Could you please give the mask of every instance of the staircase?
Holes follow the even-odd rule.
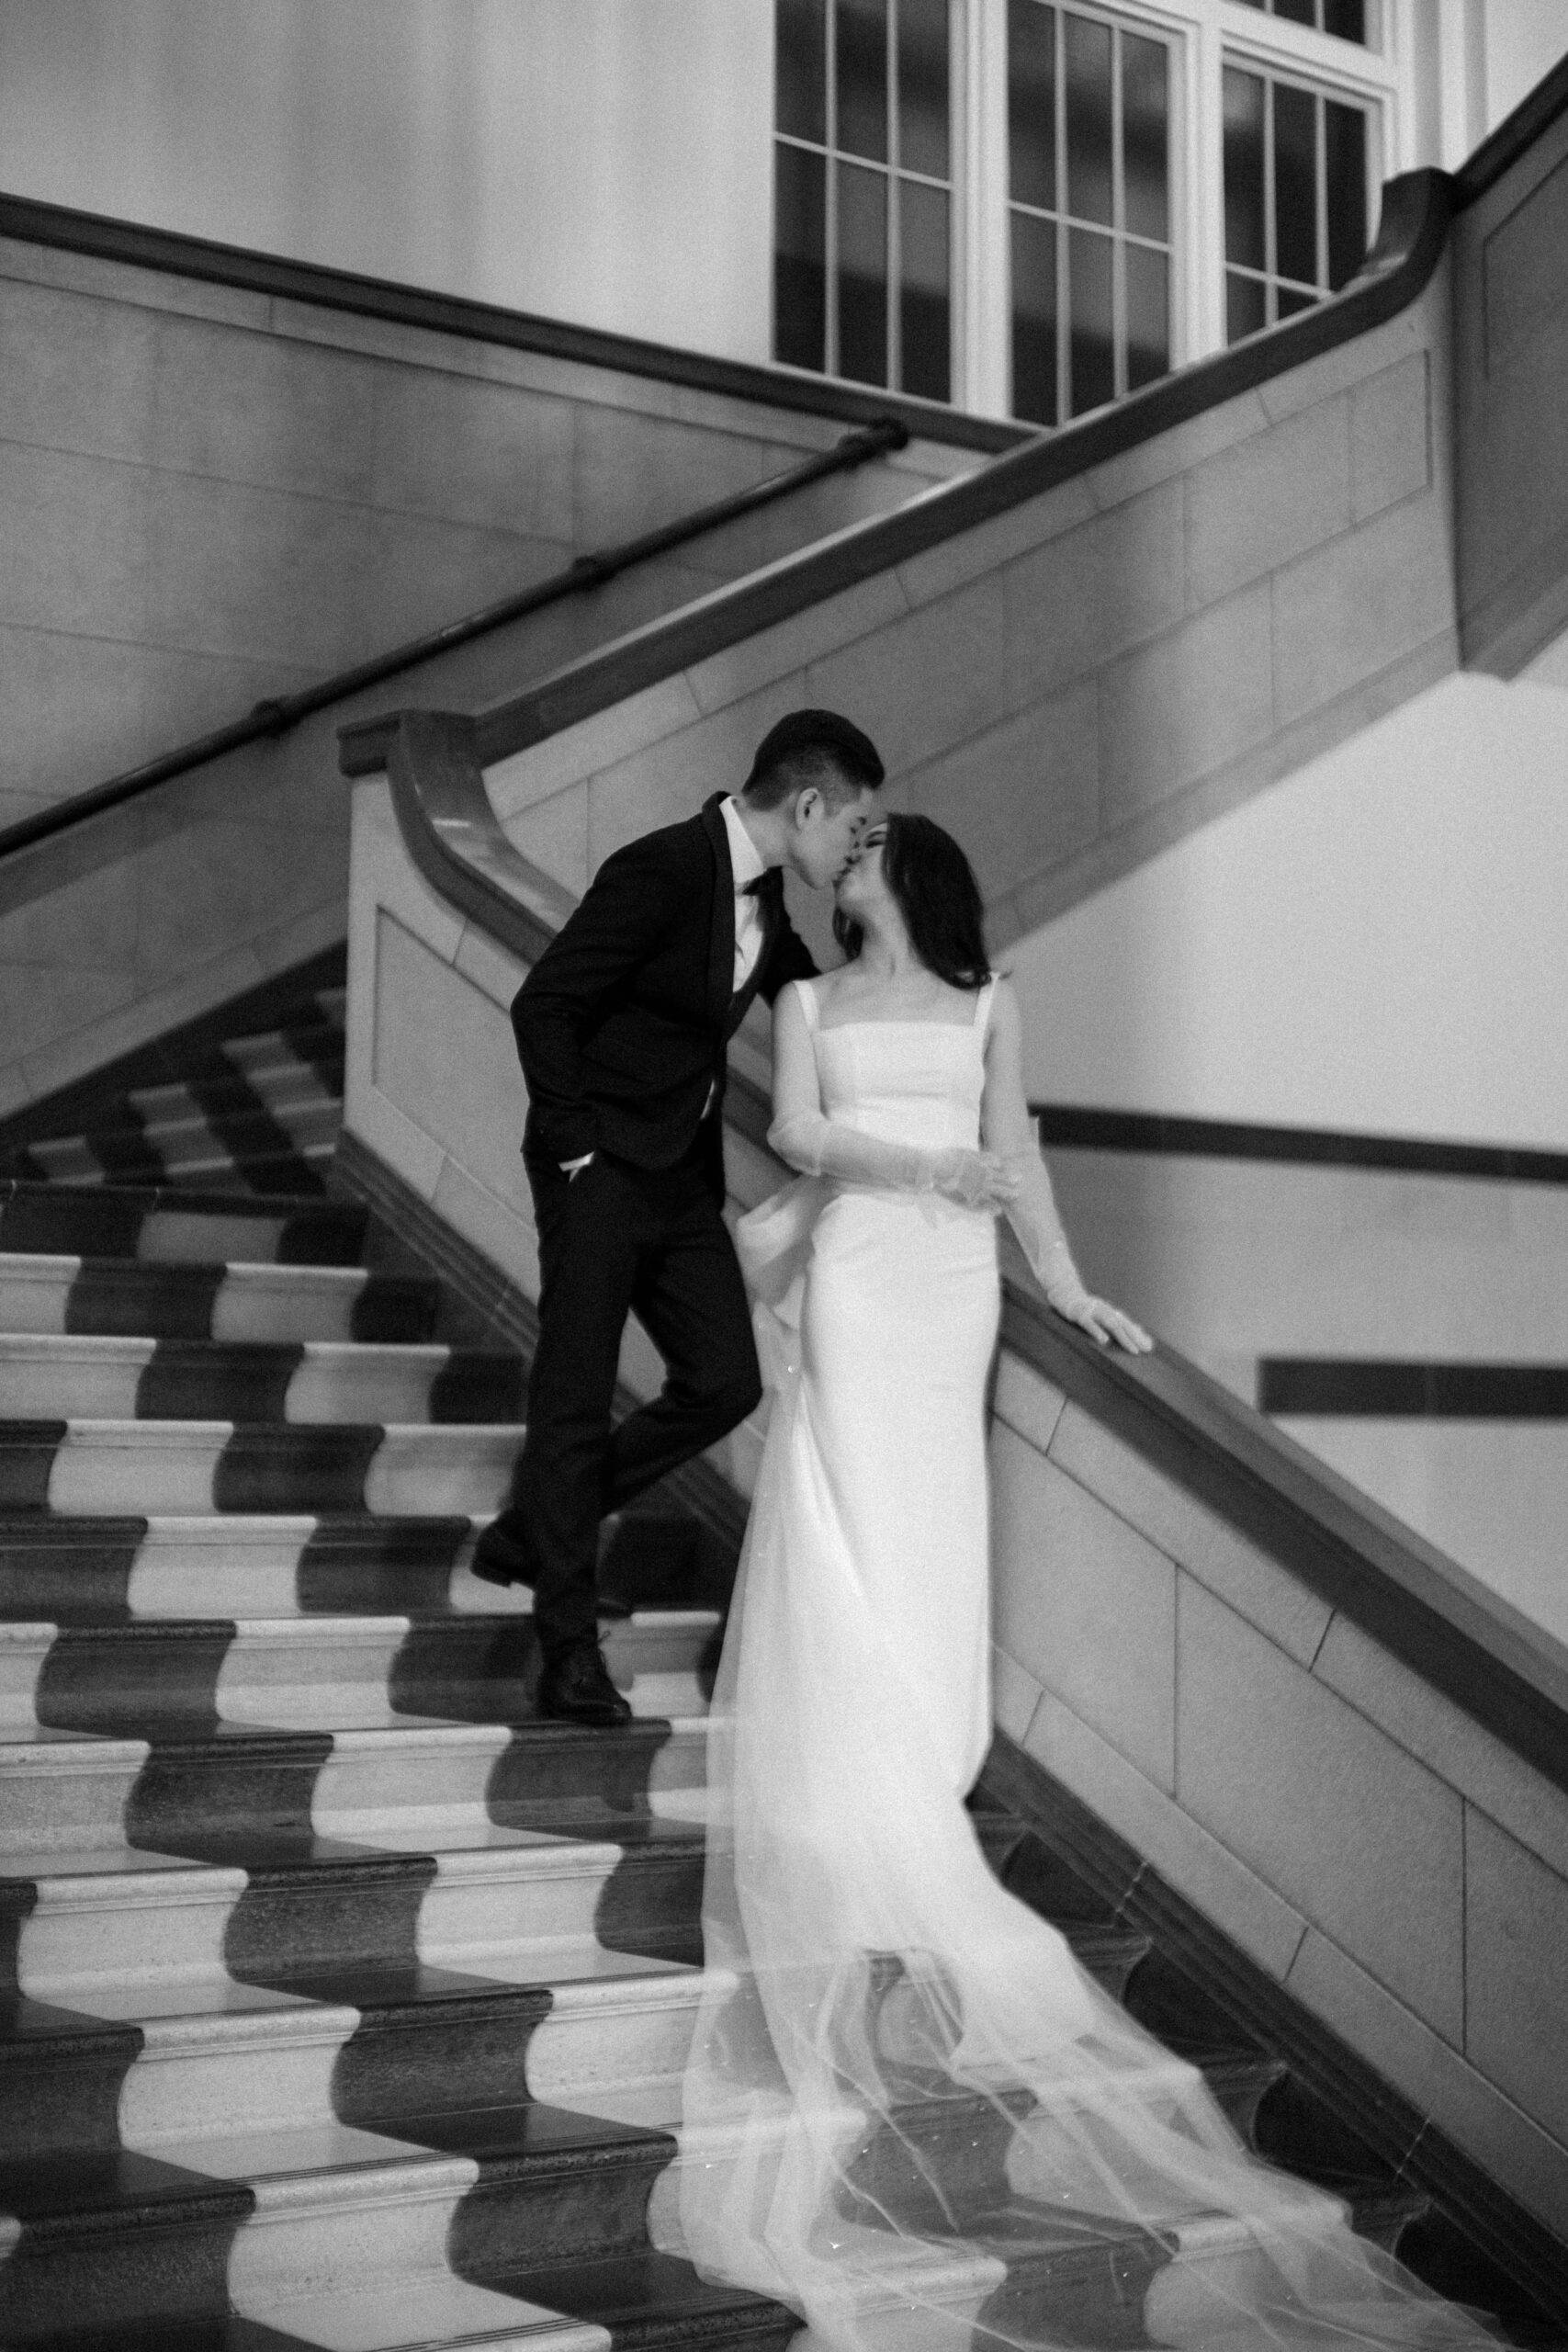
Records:
[[[10,1980],[0,2052],[7,2121],[0,2177],[0,2344],[88,2352],[236,2352],[481,2345],[559,2352],[787,2346],[799,2324],[773,2303],[705,2284],[670,2253],[680,2081],[699,1966],[705,1710],[720,1623],[712,1537],[660,1498],[606,1531],[605,1654],[636,1713],[628,1730],[591,1733],[536,1717],[528,1600],[476,1582],[466,1566],[473,1535],[500,1501],[517,1442],[525,1369],[359,1205],[328,1189],[342,1074],[342,992],[315,989],[265,1034],[225,1037],[172,1082],[114,1096],[83,1133],[30,1144],[0,1197],[0,1898]],[[1364,2229],[1453,2292],[1506,2310],[1529,2342],[1529,2311],[1275,2054],[1247,2041],[1182,1955],[1126,1927],[1066,1856],[1015,1814],[982,1804],[977,1822],[995,1866],[1142,2019],[1203,2070],[1258,2151],[1338,2188]],[[1142,2293],[1167,2254],[1079,2224],[1044,2270],[989,2286],[991,2311],[1047,2310],[1088,2343],[1140,2343]],[[1006,2202],[1005,2148],[957,2128],[958,2205]],[[930,2199],[906,2154],[871,2143],[862,2163],[870,2194]],[[978,2308],[957,2256],[954,2306]]]

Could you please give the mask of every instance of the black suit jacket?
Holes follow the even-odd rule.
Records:
[[[782,873],[773,868],[758,886],[765,944],[744,991],[733,992],[734,881],[720,795],[714,795],[695,817],[638,839],[607,859],[579,906],[529,974],[512,1005],[512,1020],[530,1102],[523,1149],[530,1159],[558,1163],[598,1150],[650,1170],[671,1166],[692,1148],[712,1091],[724,1093],[727,1043],[757,992],[772,1001],[787,981],[813,975],[818,967],[784,910]],[[718,1120],[710,1127],[717,1154]]]

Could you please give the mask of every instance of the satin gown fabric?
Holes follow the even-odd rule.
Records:
[[[778,2297],[809,2322],[799,2352],[1078,2352],[1117,2342],[1204,2347],[1455,2346],[1494,2340],[1350,2232],[1338,2203],[1247,2154],[1195,2070],[1150,2040],[1078,1967],[1063,1938],[1000,1887],[981,1853],[964,1804],[991,1739],[985,1387],[999,1316],[996,1228],[990,1217],[932,1196],[803,1181],[740,1225],[773,1407],[711,1716],[704,1989],[683,2090],[678,2246],[708,2276]],[[888,1142],[976,1146],[990,989],[979,992],[972,1024],[854,1023],[820,1030],[809,985],[802,990],[826,1114]]]

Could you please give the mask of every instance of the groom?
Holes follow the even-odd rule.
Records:
[[[516,995],[511,1015],[530,1101],[523,1148],[535,1203],[541,1270],[538,1337],[530,1380],[526,1429],[508,1505],[476,1545],[474,1574],[495,1584],[529,1583],[544,1665],[537,1702],[546,1714],[594,1725],[626,1722],[631,1710],[610,1679],[598,1646],[595,1577],[599,1520],[738,1425],[759,1401],[761,1386],[743,1283],[720,1209],[726,1195],[721,1137],[727,1046],[752,1001],[817,969],[783,907],[784,868],[816,889],[832,886],[852,854],[885,771],[872,741],[837,713],[807,709],[787,715],[764,736],[739,796],[714,795],[694,818],[651,833],[613,854]],[[666,1363],[663,1391],[612,1430],[610,1414],[626,1314],[635,1311]]]

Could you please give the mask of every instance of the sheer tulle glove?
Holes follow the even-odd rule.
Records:
[[[1055,1311],[1086,1330],[1102,1345],[1111,1340],[1131,1353],[1147,1352],[1154,1347],[1152,1338],[1124,1312],[1089,1292],[1077,1271],[1055,1206],[1047,1170],[1036,1149],[1006,1163],[1015,1179],[1015,1191],[1005,1211],[1031,1270]]]
[[[1019,1186],[1012,1166],[996,1153],[958,1148],[927,1150],[871,1136],[816,1112],[795,1114],[774,1123],[768,1135],[771,1147],[792,1166],[807,1173],[877,1188],[941,1194],[967,1207],[999,1211],[1011,1200]]]
[[[928,1155],[934,1164],[931,1189],[966,1207],[999,1213],[1007,1210],[1018,1193],[1020,1178],[1010,1163],[993,1152],[955,1148]]]

